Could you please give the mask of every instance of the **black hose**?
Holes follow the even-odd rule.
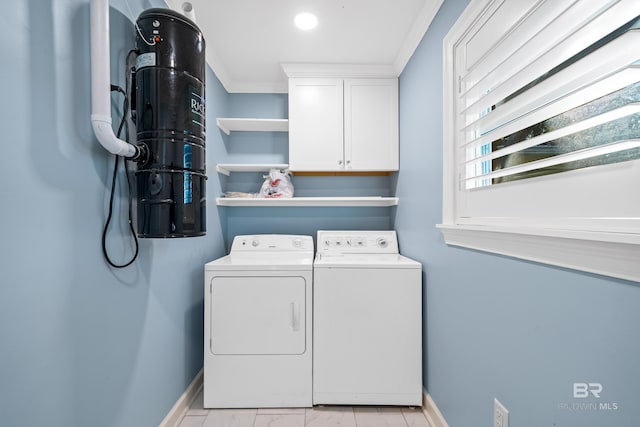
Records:
[[[124,268],[132,264],[137,258],[139,251],[139,243],[133,226],[132,213],[133,196],[129,174],[128,164],[125,159],[125,173],[129,197],[128,219],[129,225],[135,244],[135,252],[131,260],[123,264],[115,264],[109,257],[106,246],[106,239],[107,233],[111,220],[113,212],[113,204],[115,192],[116,182],[119,160],[119,156],[115,155],[114,165],[112,178],[110,199],[107,219],[104,226],[102,236],[102,250],[105,258],[109,265],[115,268]],[[128,111],[128,100],[125,92],[121,87],[112,85],[110,90],[120,92],[125,96],[123,110],[123,116],[117,131],[117,137],[120,138],[121,133],[126,124],[126,119]]]

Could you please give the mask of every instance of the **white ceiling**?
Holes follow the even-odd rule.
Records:
[[[422,38],[443,0],[189,0],[193,6],[196,22],[203,32],[206,42],[206,53],[207,61],[228,92],[257,93],[287,93],[287,82],[281,64],[285,63],[292,64],[304,63],[377,65],[388,68],[392,74],[399,75]],[[296,28],[293,23],[294,16],[300,12],[312,12],[318,17],[318,26],[313,30],[305,32]],[[180,11],[183,0],[165,0],[170,7]]]

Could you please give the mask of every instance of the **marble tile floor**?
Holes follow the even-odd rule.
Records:
[[[339,406],[325,406],[309,408],[295,408],[235,409],[204,409],[202,402],[202,393],[201,391],[176,427],[430,427],[420,408],[399,407]]]

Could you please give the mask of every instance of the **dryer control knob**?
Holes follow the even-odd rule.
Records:
[[[384,238],[378,238],[376,242],[379,247],[384,248],[388,246],[388,241]]]
[[[260,243],[259,240],[253,240],[251,244],[252,244],[253,247],[255,247],[259,246]]]

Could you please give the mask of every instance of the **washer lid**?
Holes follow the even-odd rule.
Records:
[[[233,253],[205,264],[205,270],[209,271],[213,270],[218,271],[253,271],[302,270],[311,270],[313,263],[313,257],[312,253],[272,252],[268,253]]]
[[[421,268],[421,263],[399,254],[352,254],[330,255],[318,253],[314,263],[314,268],[362,268],[373,269],[378,268],[382,269],[399,268]]]

